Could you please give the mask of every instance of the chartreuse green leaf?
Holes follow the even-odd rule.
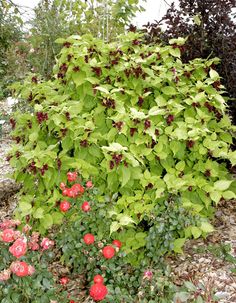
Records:
[[[96,90],[100,91],[108,95],[109,93],[109,92],[105,87],[101,86],[96,86]]]
[[[54,224],[61,224],[63,220],[64,217],[63,214],[56,212],[55,212],[50,215],[52,215],[53,223]]]
[[[72,73],[72,78],[77,87],[80,86],[86,82],[86,73],[82,71],[78,72],[76,72]]]
[[[38,219],[43,218],[44,210],[44,209],[40,207],[36,209],[33,214],[33,217]]]
[[[197,14],[198,15],[194,15],[193,18],[195,24],[199,26],[200,26],[202,21],[201,20],[200,16]]]
[[[180,239],[176,239],[173,244],[174,246],[173,248],[174,252],[179,253],[183,253],[183,250],[182,249],[186,241],[186,239],[184,238],[178,238]]]
[[[216,203],[218,203],[220,200],[222,196],[221,192],[217,191],[214,191],[210,193],[210,198]]]
[[[183,171],[185,167],[185,161],[179,161],[176,165],[176,169],[179,171]]]
[[[217,73],[218,72],[213,69],[210,69],[210,70],[209,74],[211,79],[215,81],[219,79],[219,74]]]
[[[170,48],[170,50],[169,51],[172,56],[180,58],[181,54],[180,49],[178,48]]]
[[[48,229],[51,227],[52,227],[53,223],[53,219],[52,215],[48,214],[46,214],[41,220],[40,218],[40,222],[43,228],[47,230]]]
[[[124,146],[120,145],[122,144],[117,143],[113,142],[115,143],[112,143],[108,146],[103,146],[102,149],[106,151],[113,152],[119,152],[126,151],[128,148]]]
[[[110,235],[118,230],[121,226],[121,225],[118,221],[114,221],[111,223],[110,230]]]
[[[205,233],[210,233],[214,231],[214,228],[210,223],[206,222],[202,222],[200,226],[200,229]]]
[[[24,213],[24,216],[31,213],[32,211],[32,207],[31,203],[27,202],[20,202],[19,204],[19,208],[22,213],[23,215]]]
[[[135,221],[130,217],[126,215],[121,214],[117,216],[117,220],[118,219],[121,226],[123,226],[135,223]]]
[[[174,44],[181,45],[185,44],[185,43],[187,39],[188,38],[184,38],[178,37],[180,38],[171,39],[169,40],[169,44],[172,44],[170,45]]]
[[[234,199],[236,198],[236,193],[232,191],[228,191],[230,190],[226,191],[222,193],[222,197],[227,200]]]
[[[220,181],[216,181],[214,184],[214,188],[215,190],[224,191],[228,189],[233,181],[234,180],[218,180]]]
[[[195,239],[199,238],[201,236],[202,232],[203,231],[199,228],[195,226],[192,226],[191,229],[192,234],[194,238]]]
[[[121,183],[121,187],[125,186],[129,181],[131,176],[131,169],[127,167],[123,166],[121,169],[121,177],[120,175]]]
[[[170,96],[177,94],[176,93],[176,89],[172,86],[166,86],[161,89],[164,94]]]

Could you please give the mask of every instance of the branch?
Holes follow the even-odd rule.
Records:
[[[163,1],[170,7],[172,6],[165,0]]]
[[[19,8],[24,8],[28,9],[33,10],[32,8],[24,5],[15,4],[12,0],[7,0],[10,4],[16,8],[21,9]],[[3,2],[1,0],[0,1]]]

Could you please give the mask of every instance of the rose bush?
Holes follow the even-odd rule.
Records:
[[[48,271],[48,267],[54,255],[50,250],[54,245],[54,241],[47,238],[40,239],[40,235],[36,232],[30,233],[30,228],[28,225],[24,226],[22,232],[15,229],[21,222],[14,220],[6,220],[0,224],[0,298],[3,303],[19,302],[44,303],[51,303],[52,300],[60,300],[60,302],[64,303],[68,302],[67,297],[67,293],[55,283],[55,279],[52,274]]]
[[[160,209],[156,208],[151,222],[148,235],[146,241],[146,246],[145,251],[142,246],[137,250],[135,255],[126,253],[127,248],[124,244],[127,239],[123,236],[124,229],[112,234],[113,242],[110,238],[110,224],[109,215],[107,218],[106,204],[97,201],[96,196],[97,191],[94,187],[85,192],[86,198],[91,201],[92,207],[89,212],[84,211],[78,207],[83,203],[84,196],[78,197],[71,200],[72,207],[69,212],[65,223],[55,231],[56,236],[57,248],[61,255],[60,259],[69,269],[72,275],[78,274],[83,276],[86,284],[87,291],[96,303],[98,301],[119,303],[124,302],[152,302],[160,303],[179,302],[183,300],[190,302],[204,302],[204,297],[211,298],[214,303],[214,290],[209,294],[203,285],[199,286],[194,285],[188,281],[183,287],[178,287],[173,283],[170,271],[163,258],[168,251],[172,250],[175,243],[175,239],[183,232],[184,228],[190,227],[198,221],[198,218],[189,216],[176,199],[170,200],[166,203],[165,208]],[[59,283],[67,284],[68,278],[63,277]],[[78,298],[79,302],[83,302],[84,298]],[[138,242],[138,238],[134,238],[134,242]],[[115,238],[119,237],[124,243]],[[139,255],[138,262],[136,256]]]

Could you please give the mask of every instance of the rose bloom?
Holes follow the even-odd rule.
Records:
[[[28,244],[28,246],[31,250],[35,251],[39,249],[39,244],[38,243],[33,241],[32,239]]]
[[[6,220],[1,223],[0,224],[0,229],[4,229],[2,230],[6,229],[20,225],[22,223],[18,220]]]
[[[93,300],[97,301],[101,301],[105,298],[108,293],[108,291],[106,287],[106,286],[101,283],[97,283],[99,284],[93,284],[90,289],[90,295],[93,299]]]
[[[76,195],[83,194],[84,192],[84,188],[81,184],[77,183],[75,184],[71,187],[71,191],[72,189],[74,191]]]
[[[9,269],[5,270],[4,269],[1,273],[0,271],[0,281],[5,281],[9,279],[11,274],[11,270]]]
[[[88,188],[92,188],[93,186],[93,185],[92,181],[87,181],[86,184],[87,189]]]
[[[15,239],[15,231],[12,229],[6,229],[2,232],[1,237],[2,241],[5,242],[13,242]]]
[[[10,270],[16,275],[20,277],[28,276],[29,275],[28,268],[29,268],[28,264],[22,261],[23,262],[17,261],[14,262],[13,261],[10,267]]]
[[[29,265],[28,268],[28,275],[30,275],[30,276],[34,274],[35,270],[35,268],[33,266]]]
[[[38,232],[33,232],[31,237],[36,243],[39,239],[40,235]]]
[[[54,247],[54,241],[51,240],[47,238],[43,238],[41,243],[40,246],[44,249],[42,250],[46,250],[52,247],[53,245]]]
[[[67,175],[67,180],[70,182],[76,181],[77,177],[77,172],[68,172]]]
[[[145,270],[143,277],[144,279],[148,279],[148,280],[152,279],[153,274],[152,271],[148,270],[146,272]]]
[[[25,239],[20,238],[18,239],[14,242],[12,246],[10,246],[9,251],[11,254],[17,258],[21,258],[19,257],[24,256],[27,250],[27,240]]]

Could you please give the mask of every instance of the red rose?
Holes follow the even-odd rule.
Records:
[[[78,183],[74,184],[71,188],[75,193],[76,191],[77,196],[79,194],[83,194],[84,192],[84,188],[81,184]]]
[[[112,244],[119,248],[121,248],[122,244],[119,240],[115,240],[111,243],[114,243]]]
[[[100,275],[98,275],[94,276],[94,280],[93,278],[95,284],[98,283],[103,283],[104,282],[104,278]]]
[[[65,196],[69,195],[68,194],[68,190],[70,189],[66,188],[62,191],[62,195]]]
[[[20,277],[28,276],[29,275],[28,268],[29,270],[28,265],[28,264],[22,261],[23,262],[17,261],[15,262],[13,262],[10,267],[11,271],[16,275]]]
[[[2,233],[1,235],[2,241],[7,242],[13,242],[15,239],[15,231],[12,229],[5,229]]]
[[[115,254],[115,249],[111,246],[107,245],[109,246],[105,246],[102,251],[103,255],[106,259],[111,259]]]
[[[27,250],[27,240],[25,239],[20,238],[18,239],[12,244],[13,245],[9,247],[9,252],[14,256],[17,258],[19,258],[24,255],[25,255],[25,254]]]
[[[90,209],[90,205],[86,200],[82,205],[81,207],[84,212],[86,212],[90,211],[91,207]]]
[[[67,277],[62,277],[60,280],[60,284],[63,285],[64,285],[68,284],[69,280],[69,278]]]
[[[86,186],[88,188],[92,188],[93,186],[93,185],[92,181],[87,181]]]
[[[61,202],[60,205],[60,209],[62,212],[66,212],[70,209],[71,205],[68,201],[65,200]]]
[[[68,172],[67,175],[67,180],[70,182],[76,181],[77,177],[77,173],[75,172]]]
[[[94,235],[87,233],[89,234],[86,234],[83,238],[83,239],[85,243],[85,244],[89,245],[94,243],[95,239]]]
[[[90,289],[90,295],[93,299],[95,301],[100,301],[104,299],[108,293],[108,291],[106,287],[106,286],[101,283],[97,283],[97,284],[92,285]]]
[[[68,189],[67,192],[67,196],[73,198],[75,198],[78,194],[76,191],[71,188],[72,189]]]

